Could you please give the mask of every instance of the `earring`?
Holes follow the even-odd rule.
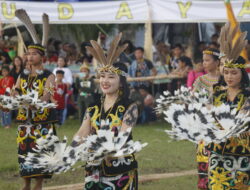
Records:
[[[124,93],[123,92],[121,87],[118,91],[118,95],[120,96]]]

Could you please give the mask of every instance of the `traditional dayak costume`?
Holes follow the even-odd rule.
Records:
[[[203,142],[200,142],[200,143],[197,148],[197,152],[198,172],[198,188],[201,189],[208,189],[208,168],[209,152],[206,147],[205,147]],[[211,94],[213,90],[213,85],[217,84],[219,79],[219,77],[211,77],[207,74],[199,77],[198,77],[194,84],[194,91],[196,91],[198,92],[205,89],[209,95],[210,94]],[[203,54],[218,56],[219,58],[220,54],[217,52],[206,50],[202,52],[204,53]]]
[[[249,127],[250,117],[249,113],[250,105],[250,91],[244,88],[249,86],[248,77],[245,69],[245,60],[239,55],[247,43],[246,39],[246,33],[236,34],[239,30],[239,25],[232,29],[229,23],[222,28],[220,36],[220,54],[224,64],[224,68],[234,68],[241,69],[242,77],[240,89],[234,100],[228,100],[227,84],[222,80],[212,88],[211,96],[209,96],[205,89],[198,92],[192,91],[184,87],[178,90],[173,97],[169,92],[165,92],[157,101],[158,102],[157,111],[165,115],[164,119],[172,125],[172,129],[165,132],[172,138],[178,140],[188,140],[199,145],[201,141],[206,145],[206,149],[211,153],[204,158],[203,154],[198,155],[204,163],[204,168],[206,169],[208,160],[208,177],[205,175],[199,180],[204,179],[204,184],[201,188],[207,188],[211,190],[248,190],[250,186],[250,142]],[[202,152],[204,147],[198,146],[198,151]],[[206,170],[203,170],[206,175]]]
[[[41,109],[37,110],[33,110],[29,108],[20,108],[18,111],[17,120],[19,123],[17,136],[18,152],[19,156],[18,160],[19,164],[20,174],[23,177],[39,177],[50,178],[52,174],[48,172],[43,173],[43,168],[35,168],[34,165],[29,165],[25,164],[25,156],[30,152],[34,152],[33,150],[36,146],[36,140],[37,136],[45,137],[48,133],[49,129],[53,129],[55,134],[54,122],[56,122],[54,118],[53,110],[48,108]],[[36,75],[32,76],[31,73],[23,72],[18,79],[15,91],[19,91],[19,95],[23,95],[33,90],[38,92],[38,98],[42,97],[46,93],[52,94],[53,86],[47,88],[45,85],[49,77],[52,73],[47,70],[42,69],[40,70],[36,70]],[[33,38],[34,44],[28,46],[28,49],[36,49],[41,55],[45,55],[45,50],[44,46],[46,45],[48,32],[48,16],[45,14],[43,15],[44,27],[47,32],[43,34],[43,42],[41,46],[39,43],[40,41],[37,37],[36,32],[27,14],[24,10],[21,9],[16,11],[16,15],[25,25]]]
[[[84,189],[88,190],[107,189],[127,189],[134,190],[138,189],[137,162],[134,155],[130,154],[125,156],[119,157],[109,157],[103,160],[101,164],[97,166],[93,166],[91,163],[87,163],[86,170],[85,185]],[[122,98],[119,96],[117,101],[110,109],[105,112],[103,106],[104,102],[103,99],[88,108],[88,112],[90,113],[92,134],[94,134],[102,128],[101,123],[105,122],[105,124],[117,136],[121,128],[122,123],[124,115],[127,110],[132,103],[128,98]],[[125,76],[125,71],[113,66],[114,62],[121,53],[127,46],[117,47],[121,37],[119,34],[113,41],[110,49],[106,58],[101,48],[95,41],[91,41],[92,47],[87,47],[100,64],[98,72],[109,72],[114,73]],[[132,135],[130,134],[128,141],[132,139]]]
[[[209,189],[213,190],[217,189],[226,190],[248,190],[250,187],[250,139],[249,132],[243,137],[232,137],[221,143],[212,143],[209,145],[209,149],[211,152],[209,160]],[[244,59],[238,59],[242,50],[245,46],[247,42],[245,39],[246,37],[246,33],[242,33],[237,36],[236,33],[239,29],[238,24],[234,29],[228,24],[222,28],[220,36],[220,44],[221,48],[220,50],[225,60],[224,67],[229,68],[237,68],[242,70],[243,73],[245,68],[245,63]],[[250,91],[246,89],[242,86],[240,91],[232,102],[228,98],[227,90],[218,86],[214,88],[213,97],[213,102],[214,106],[219,106],[224,103],[224,104],[229,105],[231,109],[235,109],[239,112],[241,112],[242,108],[247,108],[243,105],[247,102],[246,101],[250,96]],[[235,43],[232,41],[235,40]]]
[[[84,120],[89,119],[87,123],[83,123],[82,127],[73,139],[71,145],[67,146],[67,141],[66,136],[61,142],[51,129],[46,137],[37,139],[37,143],[36,152],[29,152],[25,159],[25,164],[40,168],[50,172],[59,173],[65,172],[69,170],[79,161],[87,162],[85,167],[86,171],[85,185],[84,189],[89,190],[121,189],[128,190],[137,190],[137,161],[135,160],[134,153],[139,152],[148,143],[141,144],[140,142],[132,140],[131,130],[137,119],[138,113],[137,106],[127,98],[126,86],[119,88],[118,98],[112,107],[108,110],[104,112],[104,98],[87,108],[87,114]],[[106,72],[118,74],[121,80],[125,80],[125,73],[127,69],[125,65],[118,63],[113,64],[120,54],[127,46],[117,47],[122,35],[118,35],[114,40],[106,58],[101,47],[95,41],[91,41],[92,47],[87,47],[100,64],[99,72]],[[82,130],[87,130],[85,134],[81,134]]]

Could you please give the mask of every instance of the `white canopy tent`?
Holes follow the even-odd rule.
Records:
[[[34,23],[41,23],[41,15],[45,12],[49,15],[51,24],[71,24],[76,23],[80,24],[113,23],[144,23],[148,21],[148,11],[150,6],[152,23],[185,23],[214,22],[226,22],[227,19],[225,6],[223,0],[212,1],[210,0],[186,0],[182,1],[176,0],[130,0],[126,1],[84,2],[63,3],[51,2],[38,2],[6,1],[2,1],[1,4],[0,18],[3,23],[8,23],[19,22],[14,13],[16,9],[22,8],[26,10]],[[233,0],[231,3],[238,21],[243,22],[250,21],[250,0]]]

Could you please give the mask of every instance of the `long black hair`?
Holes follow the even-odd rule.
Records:
[[[15,59],[16,60],[17,59],[21,62],[20,71],[23,71],[24,67],[24,63],[22,58],[19,56],[15,56],[13,60],[13,70],[16,71]]]
[[[120,75],[119,74],[120,82],[120,89],[121,93],[120,98],[123,99],[128,99],[130,94],[130,91],[129,86],[127,82],[126,76]],[[129,72],[128,71],[127,67],[124,63],[120,62],[117,62],[112,65],[116,68],[118,68],[125,73]]]
[[[241,68],[242,76],[240,84],[241,84],[241,88],[244,88],[249,87],[250,83],[249,77],[247,72],[246,72],[245,68]],[[240,55],[236,61],[237,64],[246,64],[246,60],[241,56]]]

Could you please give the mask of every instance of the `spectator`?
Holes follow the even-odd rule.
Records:
[[[184,54],[184,50],[181,44],[177,44],[173,47],[172,51],[172,55],[173,53],[171,60],[171,65],[172,69],[176,69],[178,66],[178,59]]]
[[[10,95],[11,90],[14,84],[14,79],[13,77],[9,75],[10,71],[9,67],[5,66],[3,67],[2,68],[2,74],[3,78],[0,79],[0,95]],[[10,128],[11,124],[11,111],[5,110],[7,111],[0,110],[2,123],[3,127],[8,128]]]
[[[165,73],[168,73],[170,70],[171,69],[170,66],[171,63],[170,62],[171,58],[170,53],[169,44],[167,45],[163,42],[158,42],[156,46],[156,50],[157,50],[155,54],[154,55],[154,62],[160,61],[161,65],[163,65],[167,66]]]
[[[9,64],[11,63],[11,59],[8,53],[8,49],[4,47],[6,46],[5,45],[4,41],[0,40],[0,63],[5,64]]]
[[[54,63],[56,63],[58,58],[58,53],[55,48],[55,44],[56,40],[54,38],[50,38],[48,41],[47,50],[47,63],[49,64],[49,68],[47,68],[51,71],[53,71],[54,68],[53,67]]]
[[[63,112],[63,116],[62,123],[65,121],[68,113],[68,107],[72,107],[69,104],[71,95],[73,91],[72,90],[71,88],[73,83],[73,78],[72,71],[67,67],[67,63],[66,58],[62,57],[59,57],[58,60],[58,67],[54,69],[53,73],[56,74],[57,69],[58,70],[62,70],[64,71],[64,75],[63,82],[64,83],[66,84],[69,91],[65,97],[65,108]]]
[[[170,54],[170,50],[169,46],[162,42],[158,42],[156,46],[157,51],[154,56],[154,67],[156,68],[157,72],[157,74],[161,75],[162,74],[169,74],[171,67],[170,58],[171,60]],[[171,81],[171,79],[157,79],[159,80],[154,80],[154,86],[155,94],[159,93],[160,94],[164,93],[162,92],[166,90],[167,90],[168,85]]]
[[[70,44],[66,43],[62,44],[62,42],[58,40],[56,40],[54,44],[56,52],[57,52],[59,57],[65,57],[66,59],[67,55],[67,46]]]
[[[71,44],[69,44],[69,50],[67,58],[68,62],[67,63],[68,66],[77,64],[78,54],[76,45],[73,43]]]
[[[216,33],[212,35],[211,38],[211,43],[218,43],[218,41],[219,35]]]
[[[24,68],[24,66],[22,58],[20,56],[16,56],[13,60],[13,67],[10,72],[10,76],[11,76],[14,78],[15,84],[19,75],[20,75]]]
[[[203,66],[202,60],[198,61],[196,61],[194,65],[194,69],[192,70],[188,73],[187,82],[187,87],[191,88],[192,90],[193,88],[193,84],[198,77],[204,75],[205,73]]]
[[[197,50],[196,51],[194,55],[194,59],[197,60],[201,60],[203,56],[203,52],[207,47],[206,48],[206,43],[204,41],[200,41],[198,44]]]
[[[130,77],[147,77],[151,75],[155,75],[154,76],[158,73],[157,72],[152,63],[150,60],[144,59],[143,54],[144,56],[144,49],[141,47],[137,47],[139,48],[136,48],[135,52],[134,52],[136,60],[134,60],[129,68],[129,72]],[[134,88],[135,88],[143,84],[143,85],[147,86],[148,89],[149,87],[149,82],[131,82],[131,86]]]
[[[130,40],[124,40],[122,44],[128,44],[128,46],[125,50],[120,56],[120,62],[121,62],[125,63],[128,67],[130,66],[133,60],[135,60],[135,57],[134,52],[135,48],[133,44]]]
[[[216,42],[211,42],[208,47],[208,48],[215,49],[219,50],[219,44]]]
[[[90,63],[92,62],[92,58],[93,58],[89,51],[87,50],[86,46],[90,46],[92,45],[88,42],[82,42],[80,48],[81,48],[80,57],[78,61],[77,62],[83,63],[85,62]]]
[[[149,93],[147,87],[143,85],[141,85],[140,87],[139,85],[139,90],[141,97],[142,95],[143,101],[143,109],[140,117],[139,118],[139,122],[143,124],[146,123],[151,122],[156,120],[156,114],[154,110],[155,101],[153,96]]]
[[[69,54],[70,50],[70,44],[66,42],[67,43],[64,43],[60,52],[59,51],[59,56],[62,56],[66,58]]]
[[[58,60],[57,65],[58,63],[58,67],[54,69],[53,74],[57,75],[56,74],[57,69],[58,70],[62,70],[64,71],[64,75],[63,82],[64,83],[69,87],[67,88],[71,87],[71,86],[73,82],[73,78],[71,70],[68,68],[67,67],[67,63],[65,58],[63,57],[59,57]]]
[[[83,119],[83,117],[87,108],[90,104],[94,103],[95,84],[94,79],[93,77],[90,77],[90,70],[88,66],[87,65],[83,65],[80,69],[80,73],[79,73],[77,78],[76,79],[76,83],[75,85],[78,90],[79,94],[78,98],[79,114],[79,118],[81,122]]]
[[[64,82],[63,84],[64,72],[63,70],[57,70],[56,73],[56,84],[53,97],[52,98],[52,102],[56,103],[57,104],[56,111],[57,118],[59,126],[61,126],[63,123],[64,122],[63,117],[63,112],[65,108],[65,97],[67,93],[67,86]]]
[[[171,84],[170,82],[171,87],[170,88],[172,93],[174,90],[179,89],[181,86],[186,84],[187,77],[189,72],[192,68],[192,62],[190,58],[186,56],[181,56],[178,60],[178,65],[177,69],[173,70],[170,74],[179,76],[178,77],[178,79],[173,79]]]
[[[0,52],[0,64],[4,65],[2,66],[7,66],[11,64],[11,60],[9,60],[7,54],[4,52]]]

